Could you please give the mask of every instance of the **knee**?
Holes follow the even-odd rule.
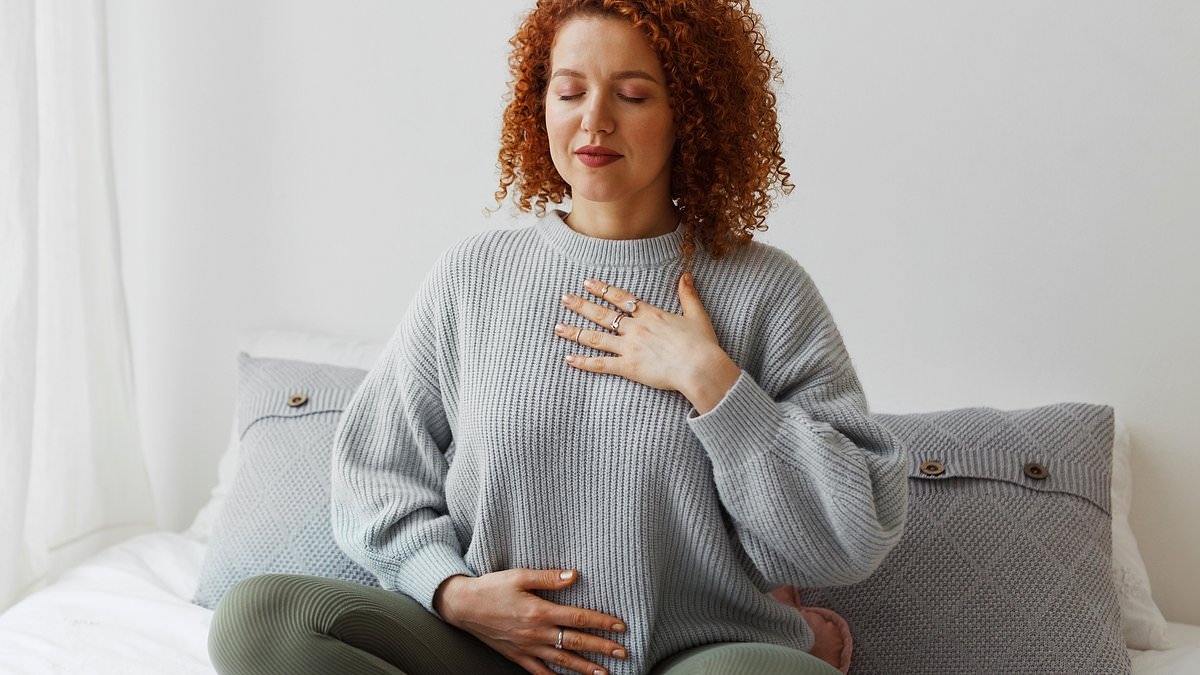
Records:
[[[254,664],[259,663],[267,656],[263,650],[285,644],[290,636],[301,634],[291,623],[298,620],[304,614],[294,611],[296,578],[288,575],[263,575],[245,579],[229,589],[215,608],[208,639],[208,649],[214,665],[223,673],[254,672]]]

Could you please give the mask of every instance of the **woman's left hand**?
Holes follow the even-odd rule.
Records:
[[[657,389],[680,391],[702,415],[717,405],[739,377],[740,370],[718,343],[711,321],[695,289],[691,273],[686,273],[680,278],[678,290],[682,314],[673,314],[640,300],[627,291],[596,280],[588,280],[583,284],[587,292],[624,311],[614,310],[572,294],[563,295],[563,305],[595,324],[590,327],[557,324],[554,331],[561,337],[612,355],[587,357],[574,354],[567,356],[567,363],[583,371],[618,375]]]

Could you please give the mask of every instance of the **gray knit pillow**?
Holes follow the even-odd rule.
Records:
[[[1109,509],[1113,412],[1106,406],[1066,403],[1018,411],[967,409],[912,415],[876,415],[876,419],[906,442],[911,456],[909,518],[903,538],[872,577],[854,586],[804,590],[800,597],[805,604],[830,608],[848,620],[854,640],[851,673],[881,674],[1128,673],[1131,667],[1122,637],[1117,595],[1111,581],[1111,529]]]
[[[195,603],[213,609],[230,586],[247,577],[267,573],[293,573],[342,579],[372,585],[379,583],[373,576],[348,558],[334,542],[330,521],[330,478],[333,438],[340,414],[365,375],[363,370],[295,361],[253,358],[244,354],[239,357],[238,426],[241,440],[240,463],[224,507],[217,519],[201,569]]]

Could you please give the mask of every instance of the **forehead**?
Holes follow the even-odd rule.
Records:
[[[643,32],[624,19],[609,16],[585,15],[570,19],[557,30],[551,52],[551,68],[564,67],[579,70],[587,68],[607,71],[639,69],[655,74],[662,74],[662,68],[657,56]]]

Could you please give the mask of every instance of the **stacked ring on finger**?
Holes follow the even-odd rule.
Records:
[[[560,628],[558,632],[556,640],[554,645],[556,649],[563,649],[564,630]]]
[[[619,326],[622,320],[629,315],[619,312],[617,312],[613,319],[611,323],[611,329],[614,331],[619,331]]]

